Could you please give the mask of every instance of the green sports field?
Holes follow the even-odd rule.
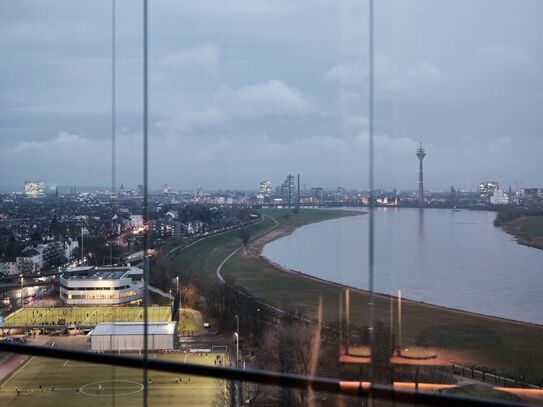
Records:
[[[108,322],[139,322],[143,321],[143,315],[144,311],[143,307],[57,307],[53,308],[41,307],[31,307],[27,308],[23,308],[7,316],[4,321],[4,325],[23,325],[27,326],[32,325],[55,325],[64,320],[64,324],[96,325],[97,323]],[[148,317],[150,322],[169,321],[171,316],[170,307],[166,306],[160,307],[148,307]]]
[[[140,370],[99,365],[76,361],[31,357],[0,384],[0,406],[37,406],[41,407],[56,406],[64,406],[93,407],[105,405],[126,406],[140,405],[142,401],[143,378]],[[149,371],[149,406],[169,406],[173,405],[194,406],[212,406],[219,383],[216,379],[168,373]],[[209,353],[206,357],[188,354],[151,355],[150,358],[162,358],[182,362],[212,365],[218,355],[226,362],[226,355],[217,353]]]

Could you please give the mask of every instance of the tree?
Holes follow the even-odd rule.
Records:
[[[265,333],[260,347],[260,351],[257,355],[258,361],[264,369],[273,370],[285,373],[308,375],[312,374],[328,376],[336,374],[339,370],[339,366],[337,350],[337,345],[327,345],[322,342],[318,343],[317,352],[312,351],[315,338],[318,338],[318,326],[312,325],[298,321],[283,322],[268,329]],[[281,387],[279,391],[280,405],[287,406],[307,404],[308,390],[304,390]],[[316,372],[311,372],[311,367],[316,357]]]
[[[244,246],[247,247],[248,244],[250,240],[251,234],[251,232],[249,228],[248,228],[245,227],[240,229],[240,238]]]
[[[187,308],[194,308],[197,302],[198,298],[198,291],[196,286],[192,282],[188,282],[182,286],[181,292],[182,298],[182,305]]]

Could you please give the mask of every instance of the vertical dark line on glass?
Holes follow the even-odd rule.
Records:
[[[373,355],[375,333],[374,330],[375,311],[374,280],[374,59],[374,4],[373,0],[369,0],[369,15],[368,19],[369,27],[369,53],[368,57],[369,67],[369,116],[368,120],[369,124],[369,186],[370,190],[369,205],[369,227],[368,231],[369,235],[369,251],[368,258],[370,303],[369,304],[369,320],[370,346]],[[370,379],[373,384],[374,378],[374,357],[372,356],[370,367]]]
[[[111,6],[112,18],[111,23],[112,31],[111,33],[112,37],[111,60],[111,76],[112,80],[111,97],[111,121],[112,143],[111,160],[112,158],[111,189],[111,199],[114,200],[116,191],[116,0],[112,0]],[[111,372],[112,376],[112,405],[115,406],[115,397],[116,393],[115,384],[116,369],[114,365]],[[112,251],[113,240],[109,242],[110,248],[110,265],[113,266]]]
[[[144,365],[143,380],[144,378],[143,399],[143,406],[147,407],[148,403],[148,372],[147,368],[148,356],[148,315],[149,295],[148,288],[150,272],[149,256],[150,236],[149,232],[150,228],[149,221],[149,207],[148,196],[149,192],[148,181],[148,41],[148,4],[147,0],[143,0],[143,195],[143,216],[145,228],[144,245],[144,285],[143,290],[144,322],[143,329],[144,333],[143,348],[144,353],[143,357]]]
[[[111,192],[113,196],[116,192],[116,0],[112,0],[112,64],[111,68],[112,84],[112,118],[111,122],[112,142],[112,147],[111,154],[112,152]]]

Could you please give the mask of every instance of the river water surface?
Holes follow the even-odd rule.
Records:
[[[493,226],[495,213],[482,211],[404,208],[378,208],[375,212],[375,291],[394,295],[401,288],[403,297],[438,305],[517,320],[543,324],[543,250],[522,246],[500,229]],[[327,280],[363,289],[368,289],[368,215],[326,221],[305,226],[290,235],[267,244],[262,255],[282,266]]]

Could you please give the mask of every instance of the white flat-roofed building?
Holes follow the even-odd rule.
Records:
[[[143,295],[143,270],[136,267],[78,267],[70,268],[60,276],[60,297],[66,304],[73,305],[112,305],[123,304],[141,300]]]
[[[99,323],[90,334],[91,342],[91,350],[99,352],[138,352],[143,350],[144,344],[144,323],[136,322],[120,322],[116,323]],[[147,324],[148,332],[147,338],[148,350],[167,350],[174,349],[176,344],[176,321],[170,322],[151,322]]]

